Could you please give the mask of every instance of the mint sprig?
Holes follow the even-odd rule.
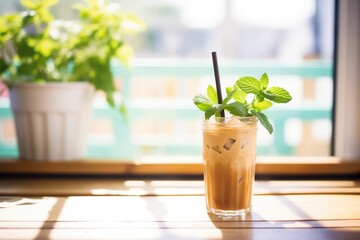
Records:
[[[235,116],[247,117],[254,116],[258,118],[260,122],[267,130],[271,135],[273,131],[273,128],[267,116],[262,111],[271,107],[275,103],[286,103],[292,100],[292,98],[289,92],[283,88],[275,86],[269,87],[269,80],[268,76],[265,72],[258,81],[256,77],[248,76],[241,77],[235,82],[234,86],[226,88],[227,95],[221,104],[218,103],[217,94],[215,89],[213,86],[209,85],[207,89],[207,95],[198,94],[193,99],[194,104],[201,110],[205,112],[205,118],[208,119],[212,116],[220,116],[220,112],[224,110]]]

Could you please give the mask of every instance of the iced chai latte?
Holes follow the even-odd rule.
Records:
[[[255,171],[256,147],[257,120],[271,135],[273,131],[273,126],[266,115],[262,112],[269,108],[275,103],[288,103],[292,98],[289,92],[283,88],[269,85],[268,75],[265,73],[258,79],[251,76],[244,76],[239,78],[234,85],[226,88],[226,98],[222,98],[216,52],[212,52],[216,86],[216,90],[212,85],[208,85],[206,95],[198,94],[192,99],[198,109],[204,112],[205,118],[202,128],[203,132],[203,156],[205,189],[206,205],[208,212],[222,216],[241,216],[251,211],[252,203],[252,195]],[[226,118],[225,111],[232,116]]]
[[[227,118],[211,118],[203,122],[203,150],[204,174],[206,198],[207,210],[214,214],[225,216],[243,215],[251,211],[252,193],[255,170],[256,146],[257,117],[238,117],[234,116]]]

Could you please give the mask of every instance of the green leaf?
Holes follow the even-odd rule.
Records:
[[[35,10],[42,8],[46,8],[56,4],[59,1],[57,0],[25,0],[21,0],[21,4],[26,7],[30,9]]]
[[[245,103],[246,101],[246,99],[247,93],[239,89],[236,89],[236,92],[232,95],[234,96],[232,96],[234,100],[241,103]]]
[[[73,71],[71,78],[72,81],[88,81],[95,86],[96,89],[102,91],[108,95],[115,91],[115,87],[111,70],[108,61],[105,61],[96,56],[94,56],[89,58],[75,63]]]
[[[126,32],[129,33],[133,33],[141,31],[145,29],[146,28],[145,23],[136,16],[134,14],[128,13],[130,14],[126,14],[122,19],[122,21],[121,25]]]
[[[128,67],[130,64],[129,65],[129,61],[133,56],[133,50],[130,45],[126,44],[122,44],[116,51],[115,56],[119,61],[121,61],[124,65]]]
[[[199,95],[196,95],[193,99],[194,104],[202,111],[205,111],[209,109],[213,104],[207,97],[201,94],[197,94]]]
[[[109,93],[107,93],[106,96],[107,103],[112,107],[115,107],[115,101],[113,95]]]
[[[127,122],[128,118],[128,113],[126,105],[123,100],[120,104],[119,109],[120,111],[123,115],[125,121]]]
[[[235,89],[232,87],[226,87],[226,94],[228,94]]]
[[[248,114],[246,107],[242,104],[238,102],[234,102],[227,105],[225,105],[225,110],[226,110],[230,113],[235,116],[247,116]]]
[[[17,69],[18,74],[21,76],[33,75],[33,71],[35,71],[37,66],[33,63],[24,62],[20,63]]]
[[[257,94],[255,99],[256,99],[257,102],[261,102],[264,101],[265,98],[264,97],[261,93],[259,94]]]
[[[102,71],[100,68],[96,68],[95,72],[96,72],[95,76],[91,80],[91,82],[95,83],[96,88],[105,92],[106,93],[112,93],[115,91],[115,87],[111,71],[109,67],[105,67],[105,65],[102,69]]]
[[[268,75],[265,73],[261,76],[260,81],[260,85],[262,90],[265,90],[268,86],[269,82]]]
[[[22,16],[22,25],[25,26],[33,22],[34,20],[35,12],[33,11],[27,11],[23,13]]]
[[[236,86],[242,90],[247,93],[252,93],[256,94],[260,92],[261,88],[260,86],[260,82],[255,78],[250,76],[246,76],[239,78],[236,82]]]
[[[265,128],[269,133],[270,134],[274,133],[273,132],[273,127],[268,119],[268,118],[264,113],[253,111],[255,110],[251,110],[251,113],[258,118],[260,122]]]
[[[34,9],[38,7],[39,5],[39,1],[31,0],[21,0],[21,4],[25,7],[30,9]]]
[[[215,115],[214,115],[216,118],[221,117],[221,116],[220,112],[215,112]]]
[[[208,109],[205,111],[205,119],[208,119],[215,114],[220,112],[224,109],[222,104],[215,104],[213,105]]]
[[[253,105],[253,109],[254,107],[257,111],[261,111],[269,108],[272,106],[272,102],[265,100],[261,101],[258,102],[257,100]]]
[[[212,85],[208,85],[207,90],[207,95],[211,102],[212,102],[216,104],[218,103],[218,99],[216,90],[215,89]]]
[[[30,42],[25,40],[27,39],[24,39],[20,41],[16,47],[17,47],[17,52],[20,57],[20,58],[33,57],[35,53],[35,52],[34,48],[29,45],[28,42]]]
[[[292,98],[289,92],[282,88],[278,87],[271,87],[271,88],[263,92],[262,95],[266,98],[277,103],[286,103],[293,99]]]
[[[53,41],[49,39],[42,39],[38,42],[37,49],[44,57],[50,57],[50,56],[54,50],[56,50],[58,46],[55,41]]]
[[[226,105],[232,98],[232,97],[236,90],[233,90],[229,92],[226,97],[222,102],[223,105]]]
[[[41,1],[44,7],[49,7],[54,5],[58,3],[58,0],[47,0],[45,1]]]
[[[2,59],[0,57],[0,74],[1,74],[7,70],[9,66],[9,64]]]

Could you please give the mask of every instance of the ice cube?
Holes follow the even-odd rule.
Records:
[[[217,145],[216,145],[212,147],[213,150],[221,154],[223,152],[219,149],[221,148]]]
[[[242,140],[241,145],[241,149],[244,149],[248,144],[248,139],[246,138]]]
[[[233,145],[236,141],[236,140],[232,138],[228,138],[223,146],[223,148],[227,149],[225,150],[230,150]]]
[[[243,176],[240,176],[238,179],[237,183],[239,184],[243,179]]]

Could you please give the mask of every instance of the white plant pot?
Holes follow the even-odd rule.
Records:
[[[28,83],[14,84],[10,90],[10,100],[15,122],[20,159],[40,161],[69,161],[81,159],[84,155],[86,146],[86,136],[88,131],[92,109],[92,101],[94,93],[94,87],[87,83],[76,82],[72,83],[48,83],[42,84]]]

